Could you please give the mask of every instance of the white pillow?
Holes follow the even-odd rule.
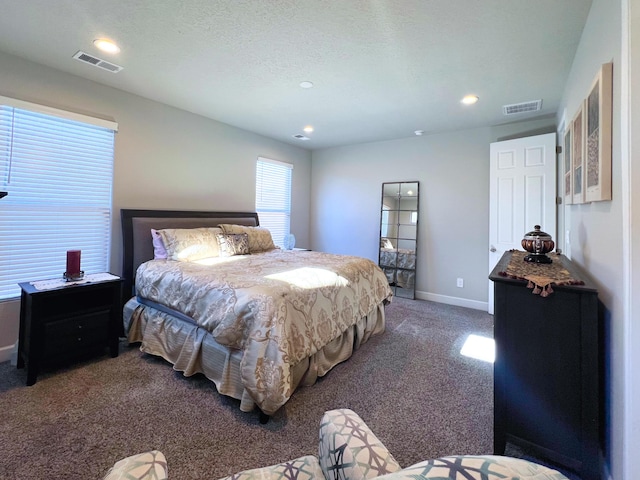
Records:
[[[166,229],[158,230],[167,253],[167,258],[171,260],[184,261],[193,261],[211,257],[219,257],[219,251],[217,234],[223,233],[221,229],[216,227],[202,227],[204,228],[182,229]]]

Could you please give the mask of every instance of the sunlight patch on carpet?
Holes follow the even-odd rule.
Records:
[[[474,334],[470,334],[467,338],[460,352],[462,355],[492,363],[495,361],[495,344],[494,339]]]

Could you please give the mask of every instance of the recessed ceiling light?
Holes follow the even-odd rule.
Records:
[[[315,130],[314,129],[311,125],[308,125],[303,128],[304,133],[305,132],[307,133],[311,133]]]
[[[303,88],[308,89],[313,87],[313,83],[309,81],[303,81],[299,84],[301,88]]]
[[[461,101],[462,104],[469,105],[474,104],[479,101],[479,97],[475,95],[466,95]]]
[[[107,39],[95,39],[93,42],[96,47],[101,50],[107,53],[116,54],[120,52],[120,48],[113,42]]]
[[[424,134],[424,130],[417,130],[414,132],[416,136],[422,136]]]

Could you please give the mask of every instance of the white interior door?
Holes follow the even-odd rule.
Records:
[[[489,274],[505,252],[511,249],[522,249],[521,240],[526,233],[533,230],[535,225],[540,225],[542,230],[554,236],[556,230],[556,133],[548,134],[492,143],[490,147],[490,218],[489,241]],[[493,315],[494,303],[493,282],[489,281],[489,294],[488,311]]]

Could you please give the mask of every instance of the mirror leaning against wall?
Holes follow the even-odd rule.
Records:
[[[419,210],[419,182],[415,181],[386,183],[382,183],[382,191],[380,233],[379,265],[384,272],[395,295],[399,297],[415,299],[415,284],[417,241]]]

